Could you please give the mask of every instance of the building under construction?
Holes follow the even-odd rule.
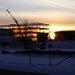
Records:
[[[17,38],[22,37],[24,37],[33,41],[46,41],[48,38],[49,28],[49,24],[39,23],[27,23],[25,24],[19,24],[20,30],[19,29],[16,24],[5,25],[1,25],[0,28],[0,36],[12,36]]]
[[[7,28],[6,30],[8,30],[9,34],[7,35],[13,35],[15,37],[19,38],[20,37],[26,39],[24,38],[34,41],[43,41],[47,40],[49,31],[49,25],[48,24],[40,23],[27,23],[27,22],[24,24],[19,24],[18,22],[10,12],[8,9],[6,10],[11,17],[14,21],[16,24],[15,26],[15,24],[11,24],[6,26],[7,25],[3,26],[0,26],[0,27]]]

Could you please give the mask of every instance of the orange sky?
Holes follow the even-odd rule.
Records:
[[[0,0],[0,25],[10,24],[15,23],[12,19],[10,15],[9,15],[6,10],[8,7],[13,16],[17,19],[19,23],[24,23],[27,19],[29,23],[30,22],[40,22],[50,24],[50,30],[52,31],[67,30],[75,30],[75,0]]]

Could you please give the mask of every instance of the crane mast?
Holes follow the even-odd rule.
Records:
[[[21,33],[21,29],[18,22],[13,16],[8,9],[6,11],[8,12],[17,25],[19,30],[22,37],[23,38],[19,38],[19,39],[22,43],[24,47],[25,49],[26,47],[26,40],[28,40],[24,37],[22,31]]]
[[[14,21],[17,25],[21,35],[23,38],[23,35],[21,31],[21,27],[20,29],[18,21],[13,17],[13,16],[8,9],[6,11],[8,12]]]

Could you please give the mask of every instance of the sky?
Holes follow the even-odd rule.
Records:
[[[32,22],[40,22],[49,24],[51,28],[49,28],[53,31],[66,30],[75,30],[75,0],[0,0],[0,25],[14,24],[15,23],[12,19],[10,15],[7,13],[6,9],[10,8],[9,9],[9,10],[13,16],[17,19],[19,23],[24,23],[25,21]]]

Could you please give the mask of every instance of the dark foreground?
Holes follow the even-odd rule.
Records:
[[[0,74],[5,75],[17,75],[15,74],[20,75],[49,75],[47,74],[34,73],[24,72],[22,72],[10,71],[6,70],[0,70]]]
[[[17,51],[13,53],[22,54],[53,54],[66,55],[70,55],[75,54],[75,51],[63,51],[59,50],[47,51],[35,50],[32,50],[28,51]],[[5,54],[12,53],[10,52],[3,50],[2,49],[2,54]]]

